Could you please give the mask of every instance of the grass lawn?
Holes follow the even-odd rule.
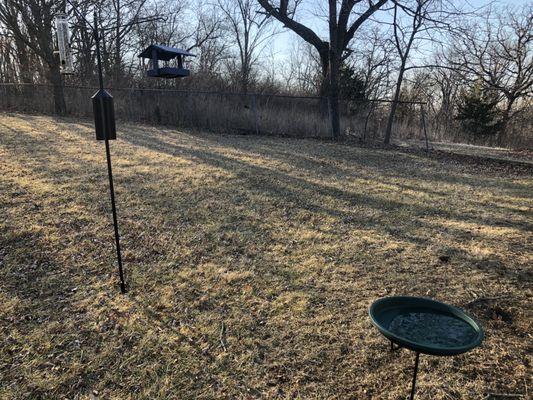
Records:
[[[493,163],[483,165],[421,154],[304,140],[206,134],[121,124],[117,141],[111,143],[125,269],[130,292],[122,297],[118,288],[104,146],[95,140],[91,121],[0,113],[0,399],[406,399],[415,355],[404,350],[390,354],[387,341],[372,326],[366,312],[373,299],[388,295],[426,295],[463,308],[476,317],[487,331],[483,347],[453,358],[421,356],[418,399],[498,399],[493,393],[529,396],[532,390],[532,213],[533,173],[528,167],[512,168]]]

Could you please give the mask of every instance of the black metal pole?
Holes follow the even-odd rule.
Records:
[[[105,137],[105,143],[107,163],[109,182],[114,228],[115,240],[119,273],[120,281],[120,288],[122,294],[126,293],[125,281],[124,279],[120,243],[120,238],[118,226],[118,221],[115,201],[115,197],[113,181],[111,157],[110,150],[109,141],[107,137]],[[97,14],[95,10],[94,15],[94,22],[93,31],[96,47],[99,81],[100,89],[103,90],[103,77],[101,61],[100,46],[100,40],[97,21]]]
[[[416,352],[416,355],[415,364],[413,376],[411,393],[410,396],[410,400],[412,400],[414,399],[416,384],[417,374],[419,362],[419,357],[420,353]]]
[[[93,34],[95,41],[96,46],[97,62],[98,69],[99,85],[101,90],[103,90],[104,89],[103,84],[103,75],[101,62],[100,43],[100,36],[98,30],[97,17],[97,13],[98,12],[94,11],[93,18]]]

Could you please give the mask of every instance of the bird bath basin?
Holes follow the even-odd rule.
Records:
[[[484,337],[483,330],[474,320],[461,310],[452,306],[433,300],[425,298],[400,296],[380,298],[372,304],[369,311],[371,320],[381,333],[391,341],[391,350],[405,348],[416,352],[415,366],[410,399],[414,398],[417,371],[420,353],[441,356],[450,356],[464,353],[480,345]]]

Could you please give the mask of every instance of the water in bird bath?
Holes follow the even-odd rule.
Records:
[[[449,315],[433,313],[411,312],[396,316],[390,323],[389,330],[398,336],[415,343],[441,347],[458,347],[466,345],[475,340],[477,333],[469,324],[462,320]]]

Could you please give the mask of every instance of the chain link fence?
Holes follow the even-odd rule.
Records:
[[[214,132],[228,133],[330,138],[331,134],[327,99],[318,97],[291,96],[262,94],[130,88],[115,88],[110,90],[115,99],[115,114],[119,120],[187,128],[203,129]],[[377,141],[382,139],[385,130],[389,104],[386,100],[377,100],[360,102],[340,100],[341,131],[344,135],[358,138],[364,141]],[[0,110],[17,112],[50,114],[54,113],[53,94],[53,86],[46,85],[0,84]],[[394,126],[394,138],[423,138],[423,128],[421,124],[421,112],[423,103],[412,102],[401,105],[410,111],[398,113]],[[92,105],[90,99],[97,88],[80,86],[64,86],[64,92],[67,108],[67,115],[79,117],[92,117]]]

